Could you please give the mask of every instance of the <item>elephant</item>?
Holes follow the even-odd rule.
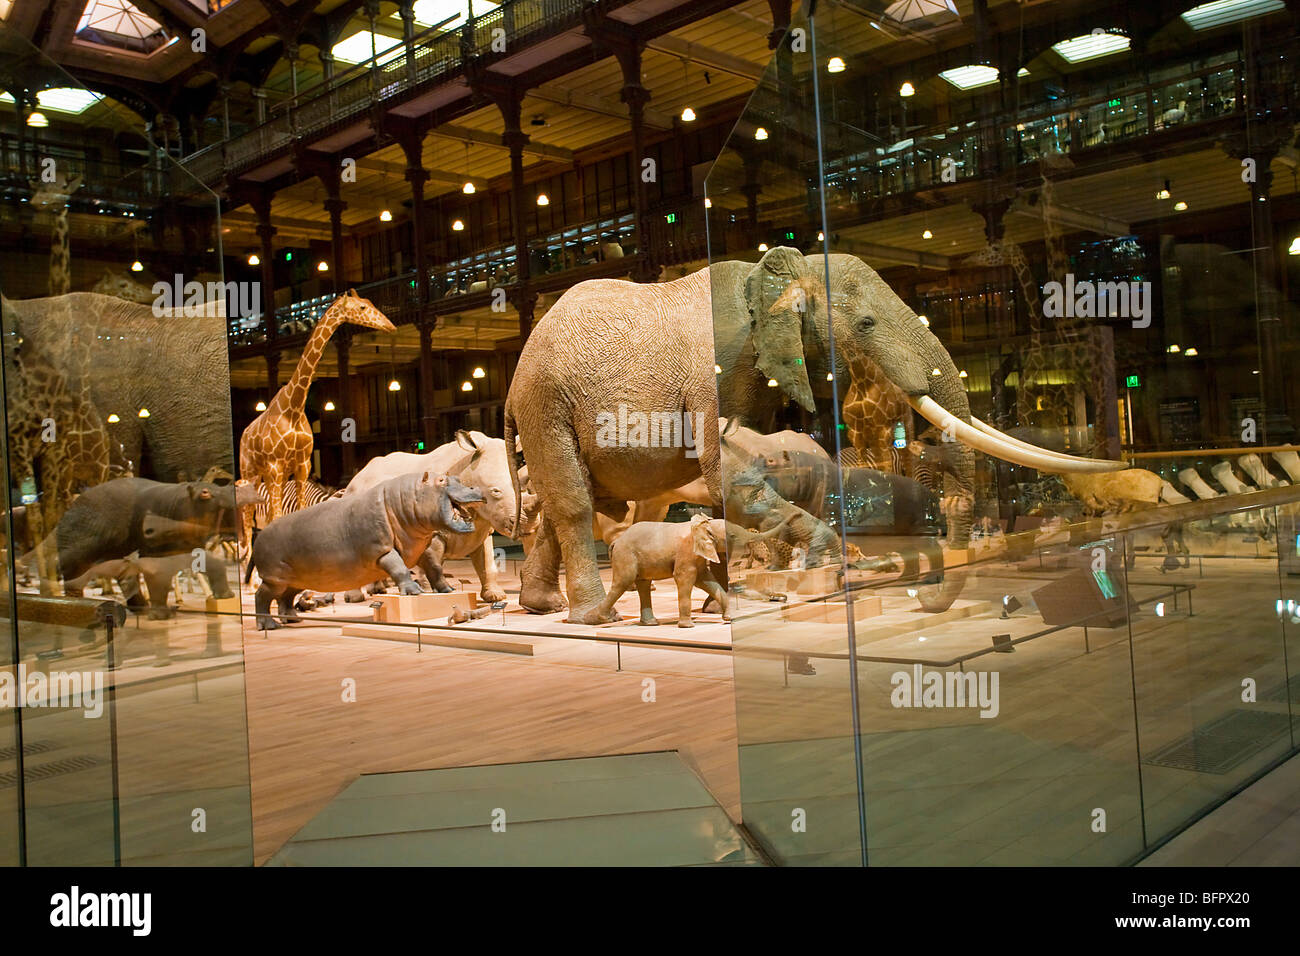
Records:
[[[91,402],[104,418],[117,417],[108,427],[113,449],[139,474],[146,473],[163,482],[202,475],[213,465],[233,472],[233,452],[226,322],[221,316],[156,315],[152,307],[112,296],[89,293],[73,293],[53,297],[24,300],[3,299],[4,325],[47,355],[68,355],[70,329],[90,343],[92,361],[87,383]]]
[[[536,504],[534,496],[525,493],[518,523],[511,490],[505,443],[477,431],[459,430],[455,439],[426,454],[394,453],[373,459],[362,468],[343,491],[345,495],[360,493],[400,474],[422,472],[452,475],[468,486],[482,492],[485,500],[474,512],[474,531],[464,534],[441,530],[434,535],[429,547],[419,558],[419,564],[434,591],[446,593],[455,590],[445,579],[442,569],[444,559],[469,557],[481,582],[480,596],[489,603],[505,600],[506,594],[497,581],[492,532],[516,539],[533,532],[536,524]]]
[[[567,290],[533,329],[521,353],[505,404],[505,438],[513,469],[518,465],[513,441],[518,434],[544,512],[538,538],[524,565],[520,604],[528,610],[546,614],[563,608],[558,571],[563,558],[571,623],[600,623],[608,619],[591,530],[593,511],[622,514],[628,500],[645,500],[703,477],[712,505],[723,503],[718,412],[768,432],[783,403],[791,398],[811,413],[816,409],[810,378],[847,370],[854,361],[870,360],[920,414],[971,448],[964,471],[973,490],[974,449],[1029,466],[1065,471],[1116,470],[1124,463],[1073,458],[1016,442],[972,418],[958,371],[939,341],[873,269],[852,255],[806,256],[791,248],[775,247],[757,263],[721,262],[673,281],[650,285],[612,279],[587,280]],[[973,499],[950,520],[950,545],[964,547],[968,542]],[[955,598],[959,579],[928,598],[931,609]],[[630,426],[635,414],[654,431]]]
[[[79,597],[77,584],[95,564],[120,560],[134,554],[146,559],[204,549],[211,537],[219,531],[235,510],[234,486],[199,482],[172,484],[140,478],[117,478],[88,489],[71,504],[55,530],[60,573],[68,584],[67,593]],[[205,562],[215,598],[233,597],[227,576],[225,562],[210,553]],[[130,607],[144,606],[134,579],[118,578]]]

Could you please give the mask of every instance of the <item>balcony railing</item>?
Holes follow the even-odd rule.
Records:
[[[450,19],[417,35],[409,49],[404,45],[374,57],[275,106],[265,123],[228,141],[198,151],[181,161],[196,178],[210,184],[227,172],[240,172],[268,158],[296,140],[363,117],[370,109],[421,86],[432,85],[459,72],[467,58],[498,53],[492,46],[505,30],[506,49],[513,52],[537,37],[577,23],[587,0],[509,0],[451,32],[444,28]]]

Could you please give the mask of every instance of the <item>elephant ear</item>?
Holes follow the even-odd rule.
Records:
[[[695,554],[711,563],[719,563],[720,559],[709,528],[710,516],[699,514],[692,517],[690,524],[690,533],[692,540],[692,549]]]
[[[744,294],[750,316],[756,369],[777,383],[784,393],[810,412],[816,412],[809,380],[803,347],[804,323],[811,307],[815,279],[804,257],[796,250],[786,247],[777,247],[768,251],[746,276]]]

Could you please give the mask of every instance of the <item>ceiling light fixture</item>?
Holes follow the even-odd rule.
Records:
[[[764,141],[768,139],[768,132],[765,128],[760,126],[755,130],[754,137],[755,141]]]
[[[768,245],[765,243],[760,243],[757,248],[759,252],[764,252],[768,251]]]
[[[1185,350],[1184,355],[1187,357],[1194,357],[1198,355],[1198,350],[1194,347],[1190,347]]]
[[[845,71],[846,67],[845,61],[840,56],[835,56],[830,58],[827,65],[827,71],[830,73],[840,73]]]
[[[543,192],[538,194],[536,201],[536,204],[540,207],[544,207],[549,205],[549,198],[547,194]]]
[[[1184,201],[1178,201],[1173,207],[1175,211],[1186,211],[1188,208],[1188,204]]]
[[[692,122],[696,120],[696,116],[695,112],[691,107],[687,106],[682,110],[681,119],[684,122]]]
[[[267,403],[263,400],[259,400],[255,406],[255,410],[259,412],[263,412],[267,410]]]
[[[905,82],[900,86],[899,95],[902,97],[912,97],[915,93],[915,87],[909,82]]]
[[[316,266],[318,272],[326,272],[329,270],[329,266],[327,262],[323,260],[318,262],[317,267]]]
[[[249,266],[259,266],[261,261],[259,256],[255,253],[248,255],[247,262]]]
[[[388,390],[391,392],[397,392],[401,390],[401,383],[395,378],[388,383]]]
[[[335,403],[332,401],[326,401],[323,407],[324,411],[331,412],[335,410]]]
[[[38,110],[33,112],[28,116],[27,123],[28,127],[41,128],[45,128],[49,126],[49,122],[46,116]]]
[[[462,384],[461,389],[462,392],[469,392],[473,390],[473,386],[471,382],[467,380]]]
[[[1167,200],[1171,198],[1171,191],[1170,182],[1167,178],[1164,182],[1164,186],[1156,194],[1156,200]]]
[[[390,210],[386,209],[381,211],[379,216],[379,220],[383,222],[388,222],[392,220],[392,214]]]
[[[476,188],[472,181],[466,181],[462,189],[463,194],[472,195],[476,192]]]
[[[1288,249],[1288,255],[1300,255],[1300,236],[1293,238]]]
[[[107,423],[114,424],[120,422],[120,417],[115,413],[111,413],[107,418]]]
[[[932,238],[933,236],[932,232],[927,228],[922,232],[922,238],[927,240]]]
[[[463,231],[465,227],[463,221],[459,219],[455,219],[451,225],[451,229],[454,231]]]
[[[475,367],[472,373],[472,378],[477,379],[484,379],[486,374],[485,371],[482,367]]]
[[[136,259],[131,265],[131,271],[136,272],[141,272],[144,270],[144,266],[140,260]]]
[[[1180,18],[1194,30],[1200,31],[1256,16],[1279,11],[1285,8],[1284,0],[1216,0],[1195,7],[1183,13]]]
[[[1056,44],[1051,48],[1065,60],[1072,64],[1094,59],[1127,50],[1131,45],[1128,37],[1118,34],[1103,32],[1094,32],[1069,39]]]
[[[142,419],[150,417],[150,411],[146,408],[141,408],[138,413],[138,417]]]

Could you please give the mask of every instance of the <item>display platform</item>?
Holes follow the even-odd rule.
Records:
[[[564,760],[361,775],[270,859],[271,866],[716,866],[761,865],[762,861],[679,753],[674,751]]]

